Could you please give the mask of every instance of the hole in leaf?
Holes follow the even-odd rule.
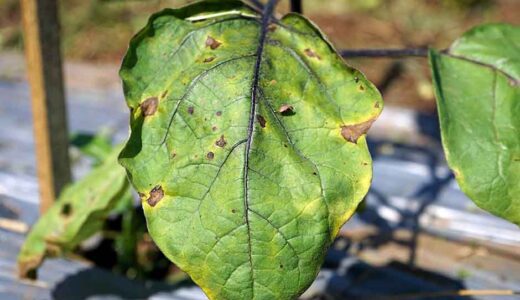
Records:
[[[72,207],[70,203],[66,203],[62,206],[61,210],[61,214],[64,216],[69,217],[72,212]]]
[[[287,104],[283,104],[278,110],[279,113],[284,116],[291,116],[295,114],[294,107],[291,105]]]

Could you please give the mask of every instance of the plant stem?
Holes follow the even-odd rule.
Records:
[[[252,3],[250,4],[252,4],[258,9],[263,10],[264,8],[264,7],[263,3],[258,0],[250,0],[248,1]]]
[[[386,57],[390,58],[403,57],[428,57],[428,48],[407,48],[405,49],[348,49],[340,51],[341,56],[346,57],[344,58],[361,57],[383,58]]]
[[[302,3],[301,0],[291,0],[290,4],[291,4],[290,8],[292,12],[295,12],[301,14],[303,13]]]

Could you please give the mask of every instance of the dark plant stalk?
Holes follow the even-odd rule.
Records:
[[[344,58],[363,57],[381,58],[386,57],[390,58],[403,57],[428,57],[428,48],[407,48],[405,49],[346,49],[340,51],[341,56],[346,57]]]
[[[301,14],[303,13],[303,9],[301,0],[291,0],[290,3],[290,8],[292,12],[295,12]]]
[[[257,0],[249,0],[250,3],[254,5],[257,9],[262,10],[264,9],[264,5],[261,1]]]

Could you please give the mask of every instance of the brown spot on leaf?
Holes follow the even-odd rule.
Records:
[[[224,135],[221,135],[220,139],[215,142],[215,145],[219,147],[223,148],[227,143],[224,137]]]
[[[166,90],[162,93],[161,98],[165,98],[168,93],[168,90]]]
[[[294,107],[291,105],[287,104],[283,104],[278,110],[278,112],[285,116],[289,115],[293,115],[294,113]]]
[[[187,112],[191,115],[193,115],[194,111],[194,107],[193,106],[189,106],[191,107],[188,107]]]
[[[211,152],[206,153],[208,154],[206,155],[207,159],[212,160],[214,157],[214,153],[210,151]]]
[[[212,131],[216,131],[218,128],[215,126],[213,126],[212,129]]]
[[[208,57],[203,60],[204,63],[208,63],[213,61],[215,58],[213,55],[212,57]]]
[[[313,50],[309,48],[308,48],[304,50],[305,55],[307,55],[309,57],[314,58],[318,58],[316,59],[321,60],[321,57],[315,52]]]
[[[270,32],[274,32],[277,28],[277,25],[273,23],[270,23],[267,28]]]
[[[236,213],[238,211],[236,209],[232,209],[231,211],[232,213]]]
[[[379,102],[377,102],[374,104],[374,108],[379,108],[380,107]]]
[[[273,81],[272,79],[269,83],[270,86],[277,84],[277,81],[273,79]]]
[[[150,194],[147,200],[146,200],[149,205],[153,207],[164,197],[164,192],[161,186],[155,186],[150,192]]]
[[[171,159],[175,158],[177,154],[176,153],[175,151],[172,151],[170,157]]]
[[[213,50],[217,49],[222,43],[213,38],[214,37],[208,36],[205,43],[206,47],[210,47]]]
[[[354,79],[355,83],[358,83],[359,81],[359,77],[356,76]]]
[[[341,134],[345,140],[346,140],[353,143],[357,143],[358,138],[362,135],[366,133],[369,129],[374,121],[374,119],[370,119],[370,120],[357,124],[349,125],[345,125],[341,126]]]
[[[221,111],[217,111],[216,114],[216,116],[221,116],[222,114],[222,112]]]
[[[265,128],[266,124],[266,121],[264,117],[260,115],[256,115],[257,120],[262,128]]]
[[[359,85],[358,89],[360,90],[358,91],[362,91],[361,92],[365,90],[365,87],[363,85]]]
[[[140,104],[141,111],[143,116],[150,116],[154,114],[157,110],[158,105],[158,101],[157,97],[151,97],[147,99]]]
[[[316,176],[318,174],[316,172],[312,172],[314,173],[312,174]]]

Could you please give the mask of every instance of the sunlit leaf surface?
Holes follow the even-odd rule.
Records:
[[[131,135],[119,159],[141,197],[150,233],[160,248],[174,263],[187,272],[211,299],[293,299],[304,291],[315,278],[327,249],[341,226],[352,214],[368,190],[372,174],[372,164],[364,135],[382,109],[382,100],[377,90],[361,73],[347,66],[317,28],[302,16],[290,13],[278,21],[260,14],[238,2],[229,1],[224,3],[206,2],[174,10],[165,10],[152,16],[148,25],[133,39],[121,69],[127,103],[131,112]]]
[[[477,27],[471,30],[453,44],[447,53],[430,52],[430,58],[439,114],[443,144],[448,162],[453,171],[462,190],[480,207],[513,223],[520,224],[520,27],[503,24],[491,24]]]

